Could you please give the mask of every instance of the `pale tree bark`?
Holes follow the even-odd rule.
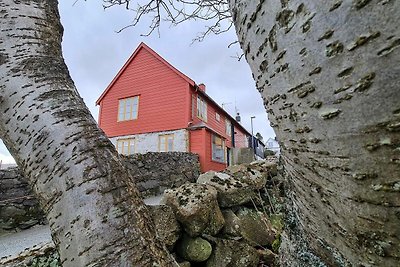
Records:
[[[162,244],[155,239],[154,228],[143,203],[132,181],[121,164],[115,149],[96,124],[75,88],[61,54],[62,27],[59,20],[57,1],[53,0],[33,1],[2,0],[0,7],[0,136],[32,185],[48,218],[54,240],[60,255],[63,266],[177,266]]]
[[[239,40],[252,71],[258,88],[263,98],[270,120],[282,147],[282,159],[290,186],[291,209],[295,209],[299,225],[310,248],[329,266],[400,266],[400,83],[400,29],[399,25],[400,3],[394,0],[346,0],[340,1],[262,0],[256,1],[230,0],[232,14]],[[305,254],[298,257],[299,263],[291,262],[291,266],[308,265],[300,260],[306,258]]]

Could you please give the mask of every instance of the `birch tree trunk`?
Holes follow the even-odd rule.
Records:
[[[399,25],[400,3],[394,0],[340,0],[336,1],[262,0],[257,1],[229,0],[237,33],[246,58],[252,70],[257,87],[263,98],[272,125],[280,142],[285,173],[290,185],[290,208],[295,211],[296,218],[289,218],[292,222],[296,220],[310,249],[318,255],[327,266],[400,266],[400,63],[400,29]],[[292,262],[287,266],[312,266],[312,257],[304,253],[295,259],[296,240],[289,240],[292,244],[282,245],[291,251],[292,255],[284,254],[283,260],[291,258]]]
[[[57,0],[26,1],[1,0],[0,8],[0,136],[32,185],[47,216],[55,243],[59,251],[63,266],[176,266],[167,251],[155,238],[154,228],[136,188],[121,163],[113,146],[98,127],[75,88],[62,57],[61,50],[62,27],[59,20]]]

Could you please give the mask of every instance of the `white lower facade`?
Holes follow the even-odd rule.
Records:
[[[156,132],[121,136],[109,138],[120,153],[125,154],[141,153],[141,154],[149,152],[165,152],[169,151],[182,152],[189,152],[189,132],[185,129],[179,129],[179,130]]]

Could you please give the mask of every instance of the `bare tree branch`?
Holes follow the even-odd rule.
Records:
[[[186,21],[206,21],[207,25],[205,31],[200,33],[193,41],[202,41],[208,34],[215,34],[217,35],[228,31],[233,25],[228,4],[228,0],[150,0],[136,1],[135,3],[136,7],[132,7],[134,2],[130,0],[103,0],[103,7],[106,9],[118,5],[124,5],[127,10],[131,10],[136,14],[131,23],[118,31],[119,33],[127,28],[135,26],[142,20],[144,16],[150,16],[151,20],[149,24],[149,31],[141,36],[147,36],[153,33],[157,28],[157,32],[163,20],[171,25],[174,26]]]

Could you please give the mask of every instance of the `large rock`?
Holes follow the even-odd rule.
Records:
[[[167,190],[164,193],[161,203],[170,206],[174,211],[176,217],[183,226],[186,233],[193,237],[201,235],[203,233],[213,235],[217,234],[220,231],[224,224],[223,216],[217,202],[217,193],[216,189],[208,185],[194,184],[185,184],[178,188]]]
[[[266,214],[250,209],[244,207],[239,209],[236,213],[240,223],[239,228],[240,235],[249,242],[252,246],[264,246],[271,245],[274,241],[276,239],[275,232]]]
[[[197,183],[204,184],[212,186],[216,188],[218,192],[218,202],[221,207],[228,207],[237,206],[251,201],[251,199],[257,197],[253,187],[248,184],[242,180],[224,173],[219,172],[209,171],[199,176]]]
[[[232,266],[237,267],[256,267],[259,262],[259,256],[256,249],[248,245],[248,244],[232,240],[222,239],[214,239],[215,246],[214,247],[213,252],[208,260],[207,259],[206,267],[228,267]]]
[[[171,252],[176,242],[180,236],[180,226],[178,222],[175,217],[174,213],[171,207],[164,205],[160,205],[156,206],[148,206],[148,208],[155,224],[157,237],[161,240],[162,243],[166,245],[166,246]]]
[[[277,266],[278,257],[275,253],[268,249],[258,249],[257,251],[259,255],[261,263],[265,265],[261,265],[263,266],[268,266],[272,267],[273,266]]]
[[[230,238],[244,238],[247,242],[253,246],[270,246],[276,239],[276,232],[268,218],[264,213],[258,212],[252,209],[242,207],[237,209],[236,213],[229,209],[223,210],[223,214],[225,222],[225,224],[221,232],[225,237]]]
[[[228,236],[236,237],[241,236],[240,233],[240,220],[236,215],[231,209],[226,209],[228,210],[223,210],[222,212],[225,222],[224,226],[221,232],[225,235]]]
[[[236,165],[228,167],[228,168],[222,172],[232,176],[236,180],[246,184],[252,188],[253,190],[257,190],[262,189],[265,185],[269,174],[267,168],[264,169],[261,164],[256,164],[257,162],[251,164],[245,165]]]
[[[260,171],[262,174],[268,178],[269,177],[273,177],[277,175],[278,171],[277,164],[278,160],[276,159],[271,161],[265,160],[260,160],[250,163],[250,167],[251,169]]]
[[[191,238],[190,236],[184,235],[182,239],[178,242],[177,247],[177,252],[179,256],[188,261],[195,262],[202,262],[207,260],[210,256],[212,252],[212,247],[210,243],[206,240],[200,237]]]

